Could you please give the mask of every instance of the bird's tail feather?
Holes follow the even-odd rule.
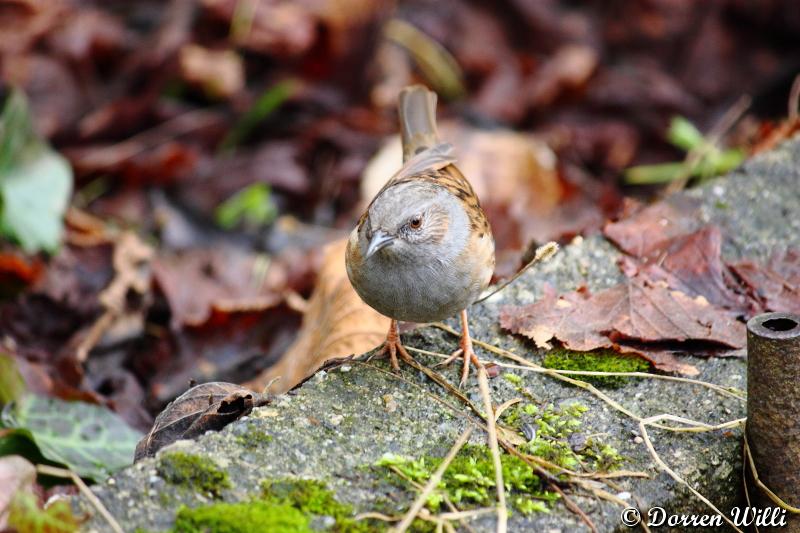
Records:
[[[440,143],[436,125],[436,111],[437,95],[422,85],[414,85],[405,88],[400,92],[398,108],[403,149],[403,161],[407,161],[421,151],[435,146]]]

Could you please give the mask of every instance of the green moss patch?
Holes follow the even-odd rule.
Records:
[[[554,349],[546,354],[543,362],[543,366],[554,369],[563,370],[591,371],[600,372],[646,372],[650,367],[648,362],[636,356],[623,355],[611,350],[599,350],[588,352],[580,352],[563,349]],[[627,383],[629,378],[622,376],[571,376],[571,377],[598,385],[612,387],[619,387]]]
[[[162,455],[157,466],[158,474],[171,484],[187,487],[200,492],[211,494],[214,498],[219,498],[223,490],[232,486],[226,472],[222,470],[211,460],[202,456],[178,452],[173,452]]]
[[[173,532],[178,533],[194,533],[203,532],[226,533],[261,533],[265,532],[286,533],[305,533],[313,531],[310,526],[310,519],[297,509],[289,505],[276,505],[266,502],[254,501],[243,503],[222,503],[193,509],[182,507],[178,512]]]
[[[615,448],[603,442],[595,436],[586,435],[581,432],[582,423],[581,419],[587,408],[580,403],[574,402],[557,408],[551,403],[541,406],[530,403],[517,405],[506,412],[503,417],[504,423],[520,431],[529,440],[518,448],[522,452],[542,458],[563,468],[572,470],[595,471],[608,471],[616,468],[624,461]]]
[[[385,525],[369,521],[358,521],[353,518],[353,508],[336,500],[332,492],[319,480],[287,479],[262,481],[260,498],[249,502],[231,503],[222,503],[191,509],[183,506],[177,514],[173,533],[207,532],[222,533],[308,533],[319,531],[338,533],[368,533],[385,529]]]
[[[356,533],[366,532],[376,530],[365,522],[357,521],[353,519],[354,512],[352,506],[338,502],[332,493],[323,482],[316,480],[288,479],[280,480],[267,480],[261,483],[263,500],[273,505],[282,506],[288,505],[307,516],[332,517],[335,521],[335,525],[329,531]]]
[[[446,497],[461,508],[475,507],[490,504],[495,500],[495,483],[494,468],[489,449],[485,446],[468,445],[463,448],[446,470],[440,483],[427,499],[427,507],[433,511],[438,511]],[[501,458],[505,487],[513,507],[517,510],[526,514],[536,511],[548,511],[547,502],[552,502],[558,498],[556,494],[543,490],[542,483],[529,466],[517,457],[502,453]],[[387,454],[380,459],[376,466],[390,468],[406,479],[423,485],[441,463],[441,458],[424,457],[416,460],[401,456]]]

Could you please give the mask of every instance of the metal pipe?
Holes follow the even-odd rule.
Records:
[[[773,492],[785,502],[793,507],[800,507],[800,315],[781,312],[758,315],[747,322],[748,376],[747,422],[746,427],[748,442],[760,480]],[[784,531],[800,532],[800,516],[787,514],[788,526]],[[756,499],[759,507],[765,506],[775,507],[774,503],[763,496]]]

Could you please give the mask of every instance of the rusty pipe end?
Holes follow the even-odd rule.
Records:
[[[747,323],[747,329],[751,334],[762,338],[778,340],[789,339],[800,337],[800,315],[784,312],[771,312],[758,315],[750,319]]]

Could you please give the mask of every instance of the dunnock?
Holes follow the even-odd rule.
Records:
[[[420,85],[403,88],[399,97],[399,113],[404,165],[375,196],[350,236],[346,254],[347,273],[355,290],[366,303],[392,320],[381,354],[388,354],[393,368],[399,369],[397,355],[409,361],[411,357],[401,344],[398,331],[398,320],[419,323],[438,321],[461,312],[462,332],[460,347],[445,363],[463,356],[462,386],[466,381],[471,361],[477,363],[468,328],[466,309],[488,285],[495,265],[494,242],[488,221],[470,184],[456,167],[451,145],[439,141],[436,125],[436,94]]]

